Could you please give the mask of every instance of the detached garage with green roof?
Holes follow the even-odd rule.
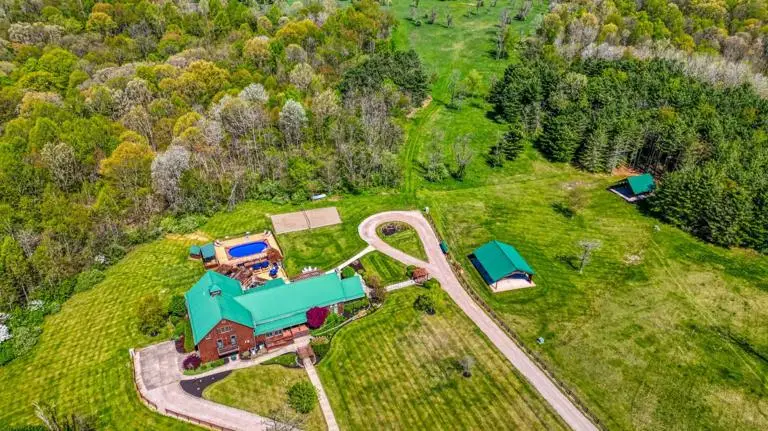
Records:
[[[511,245],[499,241],[493,240],[477,248],[469,257],[486,283],[490,286],[493,292],[498,292],[536,286],[532,280],[535,272],[515,248]]]

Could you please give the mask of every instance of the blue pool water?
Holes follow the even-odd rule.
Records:
[[[252,255],[261,253],[269,247],[265,241],[258,241],[254,242],[238,245],[233,247],[228,250],[230,256],[234,258],[238,258]]]

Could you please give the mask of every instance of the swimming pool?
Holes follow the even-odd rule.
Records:
[[[233,247],[228,250],[229,255],[233,258],[237,258],[244,257],[261,253],[270,246],[264,241],[256,241],[239,245]]]

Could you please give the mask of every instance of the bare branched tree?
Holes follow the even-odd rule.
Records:
[[[584,267],[590,262],[593,251],[601,247],[602,242],[598,240],[579,240],[579,245],[582,249],[582,254],[580,260],[579,274],[583,273]]]
[[[453,143],[452,148],[456,169],[455,167],[454,176],[459,180],[463,179],[466,173],[466,169],[474,157],[475,153],[470,144],[472,137],[471,133],[459,136]]]

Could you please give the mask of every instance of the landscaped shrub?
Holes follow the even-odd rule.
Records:
[[[202,362],[200,357],[196,354],[191,354],[184,359],[183,364],[183,368],[186,370],[193,370],[199,368]]]
[[[344,268],[343,268],[341,272],[341,277],[344,279],[353,277],[356,273],[353,267],[348,266]]]
[[[141,298],[138,308],[139,325],[139,329],[143,334],[155,337],[166,323],[166,318],[164,309],[157,295],[148,295]]]
[[[195,231],[200,226],[205,223],[207,219],[205,216],[197,215],[190,215],[180,218],[176,218],[169,216],[162,219],[160,223],[160,226],[163,231],[167,233],[190,233]]]
[[[228,358],[223,358],[203,364],[194,369],[188,369],[184,371],[184,375],[194,375],[201,374],[208,371],[221,366],[229,362]]]
[[[423,283],[422,284],[423,287],[428,289],[437,288],[439,287],[439,283],[437,280],[433,279],[430,279]]]
[[[0,343],[0,366],[4,365],[9,362],[13,360],[16,356],[13,348],[13,344],[10,340],[6,342]]]
[[[311,342],[311,346],[315,354],[316,358],[318,362],[325,356],[326,356],[331,346],[329,338],[322,336],[324,337],[318,337],[314,338]]]
[[[434,301],[430,296],[424,295],[419,295],[414,302],[413,306],[416,310],[424,312],[431,315],[435,314]]]
[[[406,268],[406,274],[408,278],[411,278],[415,269],[417,269],[417,266],[413,265],[408,265]]]
[[[184,348],[185,352],[190,352],[194,351],[195,347],[194,340],[192,332],[191,325],[188,320],[184,320]]]
[[[288,391],[288,401],[290,406],[300,413],[307,414],[314,408],[317,402],[317,395],[311,383],[305,380],[295,383]]]
[[[296,353],[291,352],[276,357],[266,361],[261,364],[264,365],[279,365],[290,368],[298,368],[297,361],[297,357]]]
[[[187,312],[185,298],[181,295],[174,295],[171,299],[168,306],[168,314],[172,316],[183,317],[185,316]]]
[[[322,326],[328,316],[329,312],[328,307],[313,307],[307,311],[307,322],[310,329],[316,329]]]
[[[35,346],[42,331],[39,327],[18,327],[13,329],[13,338],[11,339],[12,343],[15,356],[20,357],[28,353]]]
[[[99,283],[104,280],[105,276],[104,272],[98,269],[94,268],[92,269],[81,273],[77,276],[76,283],[74,289],[75,292],[81,292],[89,290],[93,287]]]
[[[360,299],[349,302],[344,304],[344,313],[343,313],[345,317],[351,317],[357,314],[361,310],[368,307],[371,304],[367,297],[365,297]]]

